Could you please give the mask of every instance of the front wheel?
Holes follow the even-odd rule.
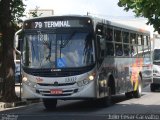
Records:
[[[112,105],[112,100],[111,93],[111,89],[112,88],[108,87],[108,96],[104,97],[105,98],[101,98],[99,99],[100,105],[99,103],[100,107],[107,107],[111,105]]]
[[[43,99],[43,103],[46,109],[49,110],[54,110],[56,107],[57,103],[57,99]]]
[[[138,78],[138,87],[136,91],[133,91],[133,97],[138,98],[140,98],[142,94],[142,79],[140,75]]]

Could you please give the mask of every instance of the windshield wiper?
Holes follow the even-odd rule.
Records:
[[[65,40],[62,44],[62,40],[61,43],[60,48],[64,48],[69,42],[75,34],[76,32],[75,31],[73,32],[72,33],[68,38],[69,39]]]
[[[52,44],[50,40],[48,44],[47,45],[47,46],[49,50],[48,57],[47,55],[46,60],[49,60],[50,62],[51,54],[51,44]]]

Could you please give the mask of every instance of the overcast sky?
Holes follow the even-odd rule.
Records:
[[[119,0],[26,0],[24,1],[27,6],[27,12],[30,9],[35,9],[37,5],[39,8],[40,9],[52,9],[54,10],[54,14],[56,15],[73,14],[77,14],[86,15],[87,13],[88,12],[95,15],[100,16],[123,16],[134,16],[134,15],[131,11],[127,12],[123,10],[124,9],[120,7],[119,8],[117,4]]]

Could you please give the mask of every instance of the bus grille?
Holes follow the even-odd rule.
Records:
[[[74,83],[59,83],[55,85],[55,84],[42,83],[38,83],[38,85],[43,86],[64,86],[73,85],[77,82],[72,82]]]
[[[73,94],[74,93],[78,92],[78,89],[75,89],[63,90],[62,94],[51,94],[50,90],[44,90],[40,89],[35,91],[37,92],[35,93],[41,94],[43,96],[68,96]]]

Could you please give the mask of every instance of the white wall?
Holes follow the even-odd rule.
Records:
[[[46,16],[50,16],[54,15],[54,10],[50,9],[38,9],[37,14],[41,16],[42,17]],[[35,12],[35,10],[29,10],[29,14],[29,18],[32,18],[32,14],[30,14],[31,12]]]

